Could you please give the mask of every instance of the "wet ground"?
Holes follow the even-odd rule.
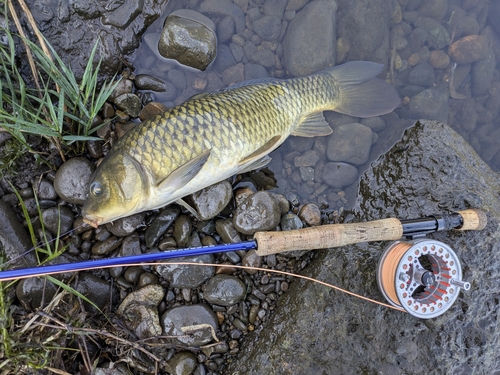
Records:
[[[301,258],[276,256],[261,258],[238,252],[194,261],[226,263],[228,268],[216,276],[214,268],[130,267],[81,274],[74,285],[113,315],[127,296],[156,302],[117,315],[118,321],[137,320],[153,321],[149,331],[140,325],[127,325],[130,341],[159,334],[179,334],[178,326],[203,323],[213,326],[221,343],[202,349],[198,347],[215,343],[209,332],[202,332],[194,343],[162,341],[163,349],[148,349],[168,362],[171,373],[264,373],[270,366],[275,373],[326,373],[335,366],[341,373],[492,373],[496,368],[496,327],[495,247],[497,214],[495,171],[500,168],[500,140],[497,120],[500,107],[499,78],[496,62],[500,57],[500,39],[495,21],[500,18],[500,9],[495,2],[439,0],[405,1],[256,1],[147,2],[140,8],[130,2],[74,4],[35,3],[30,6],[41,29],[78,72],[85,63],[85,51],[99,34],[104,45],[100,52],[107,73],[128,67],[130,90],[144,104],[152,100],[171,107],[200,92],[212,92],[246,79],[298,76],[348,61],[361,59],[380,62],[386,66],[381,76],[396,86],[403,104],[391,114],[371,119],[360,119],[329,112],[325,117],[334,130],[333,136],[311,139],[291,137],[273,156],[269,168],[233,181],[226,198],[233,202],[216,217],[199,223],[177,207],[140,214],[117,225],[99,229],[81,228],[62,240],[70,247],[60,261],[117,256],[219,242],[236,242],[250,238],[232,224],[234,204],[250,190],[267,189],[280,204],[272,203],[262,212],[263,222],[279,211],[279,224],[282,230],[344,220],[346,211],[353,213],[348,220],[363,221],[392,216],[406,218],[475,206],[488,210],[492,221],[485,236],[451,236],[474,288],[449,312],[437,320],[426,322],[362,302],[321,287],[260,271],[252,273],[231,269],[231,265],[248,265],[298,271],[314,260],[305,272],[382,300],[374,281],[375,264],[384,244],[345,248],[337,253],[305,254]],[[69,175],[42,168],[14,178],[33,218],[37,217],[31,185],[39,186],[40,177],[47,190],[37,189],[49,230],[57,232],[59,206],[67,229],[77,226],[85,186],[75,188],[75,183],[89,178],[95,161],[108,151],[110,144],[138,119],[128,115],[98,134],[111,142],[90,144],[84,159],[73,160]],[[218,38],[217,59],[203,73],[162,58],[155,48],[166,15],[180,7],[198,11],[214,21]],[[18,285],[16,303],[28,312],[40,306],[39,294],[47,286],[35,280]],[[408,132],[405,141],[371,166],[374,161],[401,139],[404,130],[420,118],[444,121],[469,143],[484,161],[479,160],[457,135],[440,125]],[[129,365],[133,372],[145,371],[156,360],[135,352]],[[164,92],[142,86],[134,77],[145,75],[162,80]],[[2,201],[17,210],[17,201],[6,181],[2,181]],[[109,365],[102,353],[109,352],[113,362],[123,357],[109,349],[101,351],[94,348],[91,352],[103,367]],[[79,366],[79,361],[58,363],[72,374]],[[233,293],[220,300],[216,291],[221,284]],[[90,308],[73,323],[96,316]],[[218,190],[209,200],[226,199]],[[55,287],[44,295],[45,300],[55,292]],[[318,338],[309,342],[311,329]],[[6,218],[15,216],[5,207]],[[144,295],[133,294],[148,287]],[[477,252],[464,253],[466,246]],[[27,251],[29,243],[18,246]],[[427,166],[440,165],[429,172]]]

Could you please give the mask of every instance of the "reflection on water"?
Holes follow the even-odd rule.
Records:
[[[332,46],[338,64],[355,59],[373,60],[386,64],[385,78],[397,87],[403,104],[392,113],[378,118],[360,119],[329,112],[324,115],[334,130],[333,136],[311,139],[291,137],[270,156],[274,159],[267,168],[273,172],[280,192],[303,203],[315,201],[324,209],[335,210],[349,205],[357,193],[357,177],[382,153],[388,150],[401,136],[403,129],[411,125],[419,118],[437,119],[448,123],[465,138],[494,170],[500,170],[500,130],[498,126],[498,115],[500,104],[500,85],[496,62],[500,49],[500,37],[488,22],[487,6],[470,2],[401,2],[390,5],[381,1],[378,9],[366,8],[363,0],[350,7],[348,1],[339,0],[336,17],[331,21],[336,42]],[[181,1],[171,1],[160,18],[152,24],[144,36],[140,47],[133,55],[131,61],[136,69],[134,74],[148,74],[167,82],[166,92],[142,92],[145,99],[158,101],[169,106],[178,105],[199,92],[213,92],[243,80],[269,76],[287,79],[287,72],[303,69],[292,66],[290,49],[295,48],[291,35],[300,43],[300,29],[317,26],[324,22],[313,7],[296,2],[270,1],[251,2],[235,0],[231,2],[192,1],[188,7]],[[215,23],[219,41],[217,58],[204,73],[160,57],[157,48],[159,35],[166,17],[174,10],[188,8],[202,12]],[[312,52],[303,64],[312,66],[331,40],[319,31],[317,37],[300,47]],[[231,7],[244,12],[245,26],[240,24]],[[213,11],[207,12],[207,3],[213,3]],[[254,180],[267,176],[261,171]]]

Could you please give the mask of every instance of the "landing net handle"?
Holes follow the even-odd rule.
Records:
[[[487,216],[483,211],[476,209],[468,209],[447,215],[436,215],[425,218],[401,221],[395,218],[391,218],[362,223],[338,224],[332,224],[295,230],[278,232],[258,232],[253,236],[257,243],[257,254],[261,256],[288,251],[299,250],[324,249],[343,246],[357,243],[374,241],[397,240],[405,236],[412,238],[434,232],[453,229],[462,230],[481,230],[487,225]]]

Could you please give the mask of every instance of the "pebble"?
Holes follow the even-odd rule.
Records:
[[[266,15],[254,21],[253,24],[255,33],[261,38],[265,40],[273,41],[278,40],[281,30],[282,26],[282,22],[280,17],[270,15]]]
[[[54,181],[54,187],[59,197],[67,202],[81,205],[85,202],[89,183],[95,168],[93,164],[83,157],[75,157],[64,163],[57,171]]]
[[[157,92],[162,92],[166,90],[166,86],[164,81],[158,78],[145,74],[140,74],[135,77],[134,82],[136,87],[141,90],[149,90]]]
[[[107,281],[100,278],[89,273],[82,273],[80,276],[76,285],[72,284],[72,287],[85,296],[96,305],[99,309],[103,310],[110,300],[110,293],[114,291],[110,286]],[[94,312],[95,308],[84,300],[84,304],[87,310]]]
[[[168,362],[169,370],[168,368],[168,373],[172,375],[187,375],[194,374],[195,370],[198,365],[198,361],[195,355],[188,351],[180,351],[173,356]]]
[[[163,104],[156,102],[149,102],[142,108],[139,114],[139,118],[143,121],[150,119],[152,119],[158,115],[159,115],[165,112],[168,108]]]
[[[475,62],[480,61],[486,58],[490,50],[488,40],[487,38],[481,35],[469,35],[460,39],[452,44],[449,49],[449,54],[451,59],[459,64],[469,64]]]
[[[159,319],[158,311],[157,307],[165,295],[163,288],[159,285],[149,285],[128,294],[119,306],[116,313],[124,318],[122,320],[129,329],[132,330],[139,339],[143,339],[156,336],[161,335],[162,329]]]
[[[225,180],[201,190],[191,195],[193,203],[193,208],[195,208],[198,213],[201,220],[208,220],[217,216],[229,203],[233,197],[231,184],[226,180]]]
[[[341,162],[330,162],[325,164],[322,178],[324,182],[335,189],[339,189],[349,185],[353,183],[357,178],[358,174],[358,170],[353,166],[349,164]]]
[[[221,238],[222,242],[227,243],[237,243],[242,241],[240,235],[233,224],[233,218],[227,218],[229,219],[217,220],[215,222],[215,228],[217,233]]]
[[[312,226],[317,226],[321,224],[321,212],[318,206],[314,203],[307,203],[300,210],[298,215],[300,219],[304,221],[307,225]]]
[[[42,211],[42,218],[45,228],[52,232],[55,235],[59,234],[63,234],[67,232],[72,228],[73,224],[74,217],[73,213],[69,207],[63,206],[56,207],[52,207]]]
[[[123,239],[124,238],[120,238],[113,236],[101,242],[98,242],[93,246],[91,251],[93,255],[102,256],[107,254],[119,247]]]
[[[192,229],[192,223],[187,215],[180,215],[175,221],[174,225],[173,236],[179,248],[185,247],[190,237]]]
[[[202,287],[203,295],[206,301],[212,304],[223,306],[230,306],[235,304],[242,300],[246,294],[246,286],[241,280],[233,276],[222,274],[218,274],[213,277]]]
[[[176,207],[167,207],[161,211],[155,219],[150,223],[145,232],[145,243],[148,248],[152,248],[155,244],[166,231],[172,224],[176,220],[180,213],[180,209]]]
[[[131,80],[127,79],[121,79],[117,84],[115,88],[109,97],[109,100],[112,101],[117,97],[124,94],[131,93],[132,93],[134,85],[134,84]]]
[[[349,124],[343,124],[334,128],[333,132],[328,138],[327,148],[326,153],[329,160],[339,162],[345,162],[357,165],[363,164],[367,162],[370,154],[372,142],[373,132],[369,127],[359,123],[353,123]]]
[[[303,228],[303,224],[300,218],[296,215],[292,213],[289,213],[282,216],[280,222],[281,229],[284,231],[291,230],[299,229]]]
[[[266,231],[275,229],[279,223],[281,210],[279,204],[268,192],[261,191],[254,194],[241,203],[236,209],[234,213],[233,222],[234,227],[241,233],[246,234],[253,234],[259,231]]]
[[[39,310],[51,302],[57,291],[57,288],[51,281],[38,277],[29,278],[20,280],[16,287],[16,296],[25,309],[35,311]]]
[[[161,31],[158,46],[158,50],[161,56],[171,59],[175,59],[181,64],[204,71],[216,56],[216,47],[217,41],[215,31],[215,26],[211,19],[193,10],[187,9],[179,9],[168,16]]]
[[[121,109],[123,111],[129,116],[134,118],[139,116],[141,108],[141,102],[138,96],[134,94],[130,93],[126,93],[121,95],[117,97],[113,101],[117,108]]]
[[[487,95],[492,87],[493,85],[495,73],[497,62],[493,50],[489,49],[488,55],[482,60],[477,62],[472,65],[471,73],[472,79],[472,92],[474,96]]]
[[[412,97],[409,106],[410,109],[409,114],[411,118],[420,119],[437,120],[447,122],[448,120],[448,113],[449,109],[448,102],[448,94],[436,89],[427,89]]]
[[[283,42],[283,63],[288,73],[293,76],[304,76],[315,72],[330,66],[334,65],[336,54],[336,30],[337,4],[333,1],[313,1],[308,4],[301,10],[297,14],[288,26]],[[314,40],[314,44],[310,42]],[[310,58],[314,55],[314,59]]]
[[[211,16],[220,17],[224,17],[229,16],[233,18],[234,24],[237,32],[240,33],[245,29],[245,15],[240,7],[239,7],[229,0],[204,0],[199,7],[199,11],[204,14]]]
[[[434,50],[430,52],[429,58],[429,62],[433,69],[445,69],[450,63],[450,59],[448,55],[444,52],[440,50]]]
[[[421,28],[425,30],[427,34],[426,38],[426,42],[429,47],[435,49],[442,49],[449,45],[451,39],[449,34],[445,27],[435,20],[431,18],[427,17],[420,17],[415,21],[415,25],[417,28]]]
[[[412,68],[410,74],[408,78],[409,83],[412,84],[427,87],[432,86],[434,79],[434,69],[428,62],[424,61],[418,64]]]
[[[162,316],[160,321],[164,330],[164,334],[174,336],[183,336],[176,339],[183,344],[193,347],[204,345],[212,341],[213,340],[211,330],[206,328],[192,332],[187,337],[181,328],[196,325],[207,324],[212,326],[217,333],[218,327],[218,323],[216,315],[210,307],[204,304],[192,304],[194,305],[189,305],[173,307],[167,310]]]
[[[209,254],[203,255],[168,259],[165,263],[156,265],[155,268],[156,272],[162,277],[169,282],[170,287],[175,288],[196,288],[212,277],[215,273],[214,267],[209,266],[178,265],[169,263],[179,262],[204,263],[213,263],[214,261],[213,255]]]
[[[118,219],[106,224],[106,229],[114,235],[120,237],[124,237],[134,232],[139,228],[144,226],[145,212],[136,214]]]
[[[39,199],[44,200],[57,200],[58,197],[56,192],[52,184],[48,181],[44,179],[43,179],[37,184],[36,188],[36,192]]]
[[[307,151],[301,155],[294,158],[294,165],[297,167],[314,167],[319,160],[319,157],[316,151],[312,150]]]
[[[253,249],[246,252],[242,260],[242,264],[243,266],[260,268],[262,265],[262,257],[258,255],[257,256],[256,250],[253,250]],[[249,269],[245,269],[246,273],[251,275],[255,274],[259,271],[257,270]]]
[[[4,201],[0,199],[0,245],[3,249],[3,252],[12,267],[34,267],[37,263],[35,255],[33,252],[26,253],[33,245],[30,240],[30,237],[21,223],[18,219],[16,214],[12,208]]]

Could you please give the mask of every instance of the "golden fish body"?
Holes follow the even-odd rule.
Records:
[[[284,80],[270,79],[252,81],[212,94],[201,94],[143,123],[129,132],[116,143],[97,169],[89,188],[89,194],[82,211],[85,221],[95,226],[139,212],[164,206],[194,192],[237,174],[264,166],[270,159],[267,155],[283,143],[290,134],[309,137],[331,134],[332,130],[321,115],[324,110],[332,110],[359,117],[368,117],[389,113],[400,103],[395,89],[380,79],[373,78],[382,70],[382,65],[369,62],[352,62],[308,76]]]

